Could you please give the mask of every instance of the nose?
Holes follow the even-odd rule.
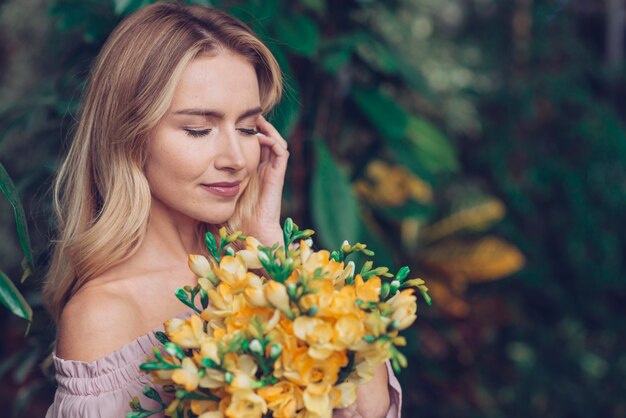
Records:
[[[225,132],[218,140],[216,145],[217,147],[215,160],[215,167],[220,170],[238,171],[243,169],[245,166],[245,160],[240,140],[235,132]]]

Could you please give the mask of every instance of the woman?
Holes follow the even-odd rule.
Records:
[[[197,6],[161,3],[140,10],[120,24],[107,41],[94,66],[75,137],[54,186],[59,232],[44,293],[48,307],[59,324],[56,349],[53,358],[57,373],[58,390],[47,417],[123,417],[129,410],[128,401],[151,382],[138,368],[157,342],[152,333],[166,320],[181,314],[181,304],[173,295],[176,288],[196,284],[186,262],[188,253],[204,253],[202,236],[224,225],[252,235],[268,246],[281,239],[280,202],[288,154],[286,142],[264,116],[280,99],[282,85],[280,69],[271,53],[244,24],[222,12]],[[356,403],[335,416],[399,416],[400,400],[399,384],[387,366],[378,367],[373,380],[359,388]]]

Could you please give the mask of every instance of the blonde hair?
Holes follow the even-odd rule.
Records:
[[[43,290],[45,304],[56,320],[71,296],[87,282],[132,255],[143,240],[150,212],[151,194],[143,169],[147,157],[146,146],[151,131],[168,110],[177,83],[187,64],[200,54],[210,54],[219,49],[226,49],[246,57],[256,70],[262,109],[266,113],[279,101],[282,90],[282,76],[277,62],[269,50],[244,23],[218,10],[175,3],[156,3],[139,11],[125,19],[109,37],[93,66],[78,125],[67,156],[60,168],[54,186],[53,202],[58,222],[58,229],[50,266]],[[253,178],[237,205],[236,213],[225,225],[230,229],[236,229],[252,212],[258,193],[258,182]],[[205,224],[205,231],[213,227]]]

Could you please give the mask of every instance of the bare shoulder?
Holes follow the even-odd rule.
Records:
[[[92,361],[106,356],[141,334],[141,316],[137,305],[125,291],[114,283],[108,282],[100,284],[86,286],[73,296],[63,310],[59,321],[56,353],[58,357],[68,360]]]

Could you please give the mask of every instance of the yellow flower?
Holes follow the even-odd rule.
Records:
[[[373,378],[374,372],[373,365],[369,362],[365,360],[362,356],[358,356],[359,360],[355,362],[355,366],[353,370],[349,376],[349,380],[357,384],[365,383],[369,381]]]
[[[199,379],[198,370],[193,360],[189,357],[185,357],[182,361],[182,368],[174,371],[172,375],[172,379],[175,383],[183,385],[187,391],[194,391],[198,387]]]
[[[363,359],[373,365],[382,364],[391,357],[391,342],[387,340],[377,340],[372,343],[360,343],[358,347],[355,347],[355,351],[357,351],[356,360],[360,361]]]
[[[362,300],[365,302],[378,302],[379,300],[381,288],[381,279],[376,276],[372,277],[366,281],[364,281],[360,274],[357,274],[355,278],[355,286],[357,298]]]
[[[332,407],[335,408],[345,408],[351,405],[356,402],[357,392],[357,388],[355,383],[351,382],[345,382],[333,387],[331,393],[330,392]]]
[[[164,327],[172,342],[173,342],[182,348],[199,348],[201,343],[207,336],[203,330],[203,323],[200,317],[196,315],[194,315],[189,318],[184,320],[178,318],[174,318],[168,321],[164,325]]]
[[[200,346],[200,353],[201,357],[205,358],[209,358],[217,364],[219,364],[218,345],[216,340],[208,338],[203,340]]]
[[[267,386],[260,388],[257,392],[266,402],[272,413],[273,418],[290,418],[294,416],[296,411],[303,408],[304,404],[303,402],[301,389],[293,383],[288,381],[281,381],[272,386]]]
[[[306,388],[303,395],[304,404],[306,409],[310,412],[320,417],[326,417],[330,418],[332,415],[332,408],[330,398],[331,385],[328,383],[311,383]]]
[[[254,338],[260,338],[267,334],[275,328],[280,319],[280,311],[276,309],[264,308],[259,308],[252,310],[252,314],[249,315],[247,319],[247,332]],[[256,324],[252,320],[252,316],[257,317],[262,329],[260,334]]]
[[[391,318],[392,320],[397,321],[397,329],[402,330],[410,326],[415,321],[417,308],[416,303],[416,298],[413,294],[415,290],[410,288],[397,293],[386,302],[393,310]]]
[[[237,252],[237,255],[241,257],[245,260],[246,264],[249,269],[259,269],[263,267],[258,257],[259,247],[262,244],[252,236],[248,236],[246,239],[246,248]]]
[[[213,317],[213,316],[224,317],[231,315],[239,310],[244,303],[242,295],[235,295],[227,284],[221,283],[214,289],[208,289],[207,292],[210,302],[209,306],[201,313],[201,317],[206,321],[210,321]]]
[[[256,276],[249,280],[248,284],[244,291],[244,295],[247,302],[254,307],[266,307],[270,305],[265,295],[263,288],[263,282],[261,278]]]
[[[320,309],[320,314],[335,317],[352,314],[357,315],[362,314],[362,311],[356,307],[356,294],[353,286],[346,286],[338,291],[334,291],[332,295],[327,299],[331,302],[324,309]]]
[[[357,316],[352,314],[353,315],[346,315],[339,318],[334,325],[333,342],[338,346],[344,349],[349,349],[364,337],[365,333],[365,327],[361,319]]]
[[[234,371],[234,378],[230,384],[230,388],[241,389],[253,389],[259,386],[259,382],[254,377],[257,370],[257,365],[253,357],[246,355],[241,355],[236,357],[230,356],[228,358],[235,359],[236,365],[230,365],[229,369]]]
[[[317,317],[299,316],[294,320],[293,325],[294,334],[302,340],[306,341],[309,345],[308,353],[313,359],[323,360],[332,354],[337,348],[332,342],[333,336],[333,328],[331,324]]]
[[[200,415],[206,412],[211,412],[209,411],[217,412],[218,406],[218,402],[211,400],[203,400],[191,399],[190,404],[190,408],[193,413],[197,415]]]
[[[377,310],[365,315],[365,317],[363,320],[367,333],[377,337],[385,333],[388,325],[391,321],[390,317],[381,316]]]
[[[291,316],[290,301],[287,291],[286,287],[282,284],[273,280],[269,280],[267,284],[265,285],[264,290],[265,295],[270,304],[283,312],[287,315]]]
[[[201,278],[205,278],[209,277],[212,273],[212,268],[210,263],[208,259],[202,255],[188,254],[188,265],[190,269],[197,277]]]
[[[256,277],[254,274],[247,271],[246,261],[240,256],[230,256],[226,255],[220,260],[219,268],[214,269],[216,277],[226,284],[228,284],[232,293],[238,294],[244,291],[251,277]]]
[[[250,389],[236,389],[233,393],[225,415],[231,418],[259,418],[267,412],[267,405],[264,399],[255,393]]]
[[[198,416],[198,418],[224,418],[224,416],[221,411],[209,411],[211,412],[206,412]]]

